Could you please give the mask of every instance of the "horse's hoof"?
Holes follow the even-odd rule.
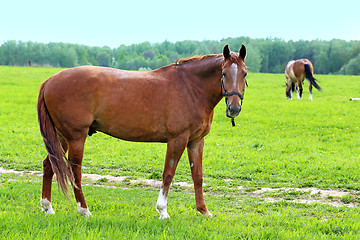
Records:
[[[203,217],[210,218],[214,217],[213,216],[208,210],[207,212],[203,214]]]
[[[49,201],[45,198],[40,200],[40,204],[44,211],[46,215],[54,215],[55,213],[53,209],[50,201]]]
[[[166,208],[164,209],[156,209],[157,211],[160,215],[159,219],[161,220],[166,219],[170,219],[170,217],[166,209]]]
[[[78,212],[83,216],[87,218],[91,216],[92,216],[92,215],[88,208],[85,208],[81,207],[81,203],[79,201],[77,204]]]

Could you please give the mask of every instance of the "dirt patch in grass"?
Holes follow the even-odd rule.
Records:
[[[360,192],[354,191],[349,192],[340,190],[325,190],[314,188],[263,188],[255,190],[247,190],[243,187],[239,185],[237,195],[241,196],[242,195],[256,197],[263,201],[270,202],[288,201],[290,202],[306,204],[316,204],[314,203],[326,204],[338,207],[345,206],[350,207],[354,207],[358,205],[359,200],[357,196],[360,195]],[[129,187],[147,187],[160,188],[163,181],[152,179],[142,179],[125,176],[117,176],[107,175],[91,174],[83,173],[83,183],[87,185],[93,185],[111,187],[120,187],[124,188]],[[42,172],[38,171],[18,171],[10,169],[5,169],[0,166],[0,174],[16,174],[23,177],[26,176],[34,176],[38,175],[40,181],[41,179]],[[193,187],[193,183],[181,182],[173,182],[172,185],[178,187],[191,190]],[[229,178],[223,181],[230,181]]]
[[[358,205],[358,201],[348,202],[346,199],[355,194],[359,192],[350,191],[350,192],[339,190],[325,190],[314,188],[262,188],[255,191],[248,192],[247,194],[261,198],[268,202],[289,201],[296,203],[311,204],[319,203],[326,204],[339,207],[342,206],[354,207]],[[352,199],[356,200],[354,196]]]
[[[122,183],[134,185],[140,185],[152,187],[159,188],[161,187],[162,181],[153,179],[131,179],[134,177],[122,176],[102,175],[96,174],[92,174],[82,173],[82,181],[86,184],[94,184],[99,185],[104,184],[109,185],[118,183]],[[0,166],[0,174],[8,174],[12,173],[16,174],[20,176],[33,175],[37,175],[42,176],[42,172],[38,171],[18,171],[10,169],[5,169]],[[172,184],[176,186],[188,188],[193,187],[192,182],[191,184],[184,182],[173,182]]]

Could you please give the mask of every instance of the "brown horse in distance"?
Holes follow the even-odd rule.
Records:
[[[167,201],[170,185],[173,179],[178,162],[183,152],[187,148],[192,177],[194,183],[196,206],[197,210],[204,216],[212,216],[206,207],[203,194],[202,158],[203,154],[204,138],[209,132],[213,117],[214,108],[225,95],[226,102],[226,115],[231,118],[235,118],[240,112],[245,86],[247,70],[244,61],[246,54],[246,49],[243,44],[238,54],[232,53],[226,44],[223,50],[223,54],[209,55],[180,60],[176,63],[148,72],[134,72],[108,68],[84,66],[64,70],[54,75],[44,82],[41,87],[38,100],[38,117],[40,128],[48,154],[43,163],[44,170],[41,205],[47,214],[54,214],[51,202],[51,186],[54,172],[58,183],[66,195],[68,182],[72,183],[79,213],[86,216],[91,215],[85,200],[81,184],[82,173],[81,169],[86,137],[99,131],[117,138],[129,141],[154,142],[160,142],[167,143],[167,150],[165,160],[162,183],[156,207],[161,219],[169,218],[167,210]]]
[[[298,99],[302,99],[302,94],[303,90],[302,85],[303,83],[305,78],[309,80],[309,100],[313,101],[312,96],[312,86],[313,86],[319,90],[321,90],[321,88],[316,82],[316,80],[313,76],[313,66],[311,62],[307,59],[301,59],[297,60],[293,60],[288,63],[285,70],[285,75],[287,80],[286,85],[286,95],[288,99],[292,99],[292,91],[293,93],[296,87],[297,97]],[[299,87],[299,92],[298,90]]]

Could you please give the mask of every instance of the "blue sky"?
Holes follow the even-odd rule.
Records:
[[[47,0],[14,0],[12,1],[2,1],[0,11],[0,44],[8,40],[27,41],[32,41],[44,43],[53,42],[60,42],[84,44],[90,46],[108,46],[114,48],[123,44],[127,45],[148,41],[152,43],[162,42],[166,40],[173,42],[185,40],[218,40],[229,37],[247,36],[253,38],[280,38],[286,40],[311,40],[315,39],[328,40],[335,38],[347,40],[360,40],[360,0],[331,1],[325,0],[315,1],[301,0],[293,1],[289,0],[269,1],[247,0],[249,1],[235,0],[222,1],[216,0],[178,0],[140,1],[104,0],[100,1],[68,0],[55,1]]]

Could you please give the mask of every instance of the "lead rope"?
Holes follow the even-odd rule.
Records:
[[[235,127],[235,122],[234,118],[231,118],[231,122],[233,127]]]

